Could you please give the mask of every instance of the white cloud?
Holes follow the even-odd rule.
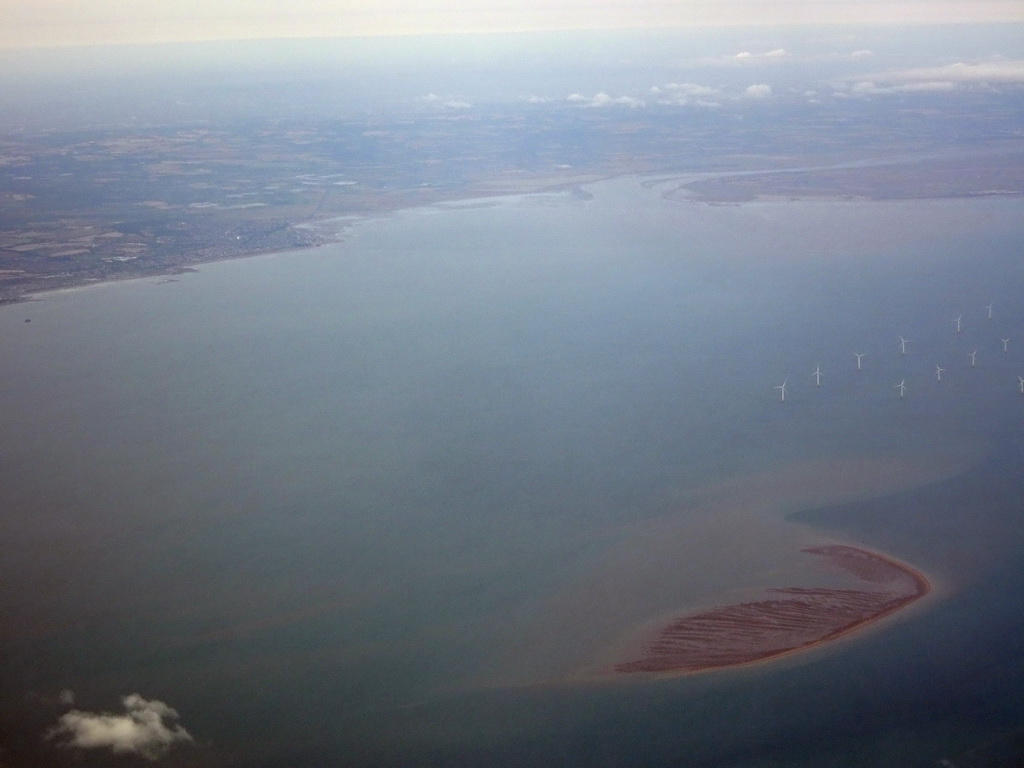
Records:
[[[915,91],[949,91],[961,86],[1024,85],[1024,60],[995,58],[989,60],[973,62],[962,62],[936,67],[917,68],[856,76],[846,79],[853,84],[851,92],[859,94],[888,93],[903,93]]]
[[[783,47],[765,52],[755,53],[749,51],[745,51],[738,53],[731,57],[727,57],[726,60],[737,61],[754,61],[764,59],[778,59],[791,56]]]
[[[683,94],[688,96],[709,97],[714,97],[720,95],[720,91],[717,89],[693,83],[673,83],[665,84],[664,89],[671,92]]]
[[[939,81],[915,83],[907,83],[896,85],[886,86],[867,81],[857,82],[850,90],[850,94],[859,95],[867,95],[924,92],[948,92],[956,89],[956,84],[948,81]]]
[[[987,84],[1008,83],[1024,83],[1024,60],[994,59],[982,62],[960,62],[941,67],[912,69],[899,73],[891,79],[915,82],[929,82],[940,81],[964,83],[983,83]]]
[[[584,96],[578,93],[573,93],[566,97],[567,101],[585,106],[594,108],[616,106],[623,106],[633,108],[645,106],[645,102],[640,99],[628,96],[624,96],[614,97],[605,92],[599,92],[591,97]]]
[[[665,105],[717,106],[721,96],[721,92],[717,89],[689,82],[679,83],[674,82],[651,88],[650,92],[654,95],[660,97],[658,103]]]
[[[752,84],[746,88],[743,94],[745,98],[756,99],[766,99],[772,97],[772,89],[770,85],[766,84]]]
[[[109,748],[115,753],[133,753],[154,761],[164,754],[177,742],[194,742],[192,737],[184,728],[174,723],[178,718],[178,713],[161,701],[145,699],[136,693],[122,699],[126,714],[95,713],[73,710],[63,715],[56,726],[49,731],[48,738],[61,740],[65,746],[86,749]]]
[[[845,52],[837,52],[813,54],[795,54],[784,48],[778,48],[762,52],[743,51],[736,54],[713,57],[704,57],[688,62],[680,60],[670,62],[671,66],[682,68],[690,66],[733,67],[774,66],[784,64],[810,64],[824,62],[865,60],[875,55],[871,50],[862,49]]]
[[[424,96],[418,97],[414,101],[424,104],[427,104],[448,109],[469,109],[472,105],[468,102],[457,99],[444,99],[435,93],[432,92]]]

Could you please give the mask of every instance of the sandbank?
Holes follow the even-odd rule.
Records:
[[[806,549],[802,552],[822,556],[858,578],[858,589],[814,588],[793,587],[769,589],[762,600],[730,605],[678,618],[660,629],[636,658],[616,664],[613,671],[621,674],[642,673],[677,675],[752,664],[816,647],[866,627],[905,607],[928,593],[932,587],[924,575],[911,566],[876,552],[845,545],[830,545]]]

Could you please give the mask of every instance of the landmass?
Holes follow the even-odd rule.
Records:
[[[856,589],[814,588],[772,588],[765,599],[725,606],[681,617],[660,629],[638,658],[616,664],[614,670],[619,673],[684,674],[750,664],[813,648],[870,625],[919,599],[930,591],[930,584],[924,576],[912,567],[882,555],[851,546],[831,545],[802,549],[806,553],[823,557],[856,577],[861,585]]]
[[[845,200],[880,200],[1017,196],[1024,192],[1024,152],[1014,148],[995,148],[987,152],[965,152],[957,156],[895,159],[891,162],[844,167],[822,168],[765,173],[735,174],[684,184],[666,195],[673,199],[687,199],[721,203],[730,202],[769,201],[808,199]]]
[[[204,262],[321,245],[344,237],[345,221],[438,202],[561,189],[571,192],[597,179],[624,174],[669,174],[679,182],[667,197],[709,204],[812,196],[837,199],[1017,195],[1024,193],[1024,142],[1016,132],[1015,115],[987,108],[980,94],[936,115],[926,104],[896,110],[883,122],[849,102],[818,106],[813,119],[796,108],[777,107],[770,120],[750,121],[741,106],[724,105],[695,119],[692,109],[680,107],[594,109],[567,103],[482,105],[454,114],[443,109],[327,120],[303,117],[235,122],[135,123],[79,129],[17,129],[0,124],[0,303],[22,300],[41,291],[109,280],[179,273]]]

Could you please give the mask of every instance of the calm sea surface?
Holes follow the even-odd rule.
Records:
[[[61,751],[42,737],[58,716],[56,692],[71,688],[81,710],[115,710],[128,692],[168,702],[197,741],[166,756],[166,765],[318,768],[350,765],[769,766],[1009,766],[1024,755],[1024,434],[1024,200],[798,202],[713,206],[664,200],[676,182],[622,178],[587,187],[594,199],[557,193],[416,210],[353,226],[341,243],[312,251],[205,265],[197,273],[51,294],[0,311],[0,744],[12,766],[48,764]],[[904,615],[829,648],[757,667],[662,681],[590,679],[637,627],[692,607],[831,576],[798,551],[805,542],[835,540],[887,551],[930,574],[937,591]],[[79,765],[108,765],[109,755],[85,752]]]

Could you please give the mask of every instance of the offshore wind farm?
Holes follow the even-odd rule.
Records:
[[[947,361],[951,356],[960,356],[972,343],[983,344],[982,348],[993,352],[1000,351],[1005,355],[1009,354],[1010,337],[1002,337],[998,334],[1013,329],[1007,324],[992,323],[994,304],[988,304],[979,311],[978,318],[986,318],[984,325],[980,322],[973,333],[963,333],[963,314],[954,318],[955,327],[954,338],[943,344],[939,338],[932,348],[915,350],[912,356],[927,355]],[[1016,356],[993,360],[991,370],[1005,378],[1008,389],[1013,387],[1013,372],[1024,370],[1024,360]],[[907,349],[911,339],[898,336],[899,357],[911,356]],[[819,363],[812,374],[815,389],[820,388],[824,374]],[[976,368],[979,348],[966,352],[968,368]],[[853,367],[857,372],[865,370],[862,360],[867,353],[853,353],[856,361]],[[936,383],[942,383],[942,374],[949,370],[936,363],[934,369]],[[856,379],[867,387],[877,384],[877,379],[866,377]],[[905,395],[907,387],[905,377],[897,386],[901,400]],[[968,385],[977,379],[957,378],[958,382]],[[785,393],[785,385],[774,388]],[[1017,380],[1023,378],[1017,373]],[[883,351],[878,349],[873,355]],[[779,401],[785,401],[784,395]]]

